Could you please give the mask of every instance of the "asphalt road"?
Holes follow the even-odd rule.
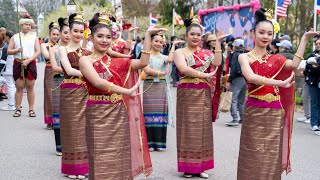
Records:
[[[54,135],[52,131],[46,130],[43,120],[43,84],[44,64],[38,64],[39,79],[36,82],[36,102],[35,111],[38,117],[34,118],[28,117],[27,104],[26,96],[23,97],[22,117],[18,118],[12,117],[13,112],[6,112],[0,111],[0,180],[59,180],[68,179],[60,173],[60,162],[61,158],[55,155]],[[301,123],[295,123],[293,134],[291,159],[292,157],[292,167],[293,171],[287,176],[283,175],[283,180],[320,180],[320,175],[319,171],[320,163],[320,137],[315,135],[310,129],[309,125]],[[237,162],[241,126],[233,128],[225,126],[224,123],[232,119],[229,113],[221,113],[219,119],[213,125],[214,129],[215,169],[206,172],[210,175],[209,179],[224,180],[236,180]],[[175,128],[168,128],[167,143],[168,148],[163,152],[151,152],[154,172],[148,179],[153,180],[168,180],[183,179],[180,173],[177,173],[176,146],[176,132]],[[7,101],[1,101],[0,107],[5,105]],[[296,113],[296,117],[301,117],[302,113]],[[136,179],[145,179],[143,176]],[[176,93],[175,88],[172,93]]]

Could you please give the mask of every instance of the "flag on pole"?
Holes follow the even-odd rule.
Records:
[[[184,23],[183,20],[181,16],[179,14],[175,13],[174,20],[174,24],[177,25],[182,25],[183,27]]]
[[[25,17],[29,17],[30,15],[24,6],[21,2],[20,0],[16,1],[18,2],[18,12],[20,15],[21,16]]]
[[[152,26],[156,25],[158,20],[157,17],[153,16],[152,15],[150,12],[150,26]]]
[[[315,0],[315,8],[316,14],[320,14],[320,0]]]
[[[194,16],[194,10],[192,5],[190,12],[190,18],[193,18]]]
[[[278,2],[276,8],[277,17],[286,17],[287,15],[287,9],[290,4],[291,4],[291,0],[278,0]]]

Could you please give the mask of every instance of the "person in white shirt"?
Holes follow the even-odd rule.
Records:
[[[15,112],[13,116],[16,117],[21,117],[21,112],[20,108],[22,100],[23,88],[25,87],[27,91],[27,97],[29,105],[29,117],[36,117],[34,110],[34,98],[35,100],[34,87],[35,81],[37,77],[36,59],[40,56],[40,45],[37,37],[35,33],[31,32],[32,27],[34,23],[33,19],[23,18],[18,22],[21,27],[21,32],[13,36],[10,40],[8,48],[8,55],[14,55],[13,73],[14,81],[15,79],[16,91],[15,97],[16,103],[16,108]]]
[[[1,63],[5,63],[5,67],[1,74],[0,79],[0,85],[1,87],[4,83],[7,91],[8,103],[8,105],[6,106],[1,108],[2,111],[13,111],[16,109],[15,106],[15,92],[16,90],[13,77],[13,66],[14,56],[12,55],[8,55],[7,54],[6,59],[0,59]],[[14,33],[10,31],[7,31],[5,37],[4,41],[7,43],[9,43],[10,38],[14,35]]]

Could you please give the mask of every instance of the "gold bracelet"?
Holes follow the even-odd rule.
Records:
[[[214,50],[215,53],[221,53],[222,52],[221,48],[220,50]]]
[[[108,89],[108,92],[111,92],[113,85],[114,85],[113,82],[111,82]]]
[[[265,79],[267,78],[263,77],[262,80],[262,84],[260,85],[265,85]]]
[[[141,50],[141,53],[148,54],[150,55],[151,53],[151,51],[147,51]]]
[[[304,58],[296,53],[296,54],[293,55],[295,56],[301,60],[305,59]]]
[[[199,78],[200,75],[200,71],[199,70],[197,74]]]
[[[158,77],[160,77],[160,70],[158,70]]]

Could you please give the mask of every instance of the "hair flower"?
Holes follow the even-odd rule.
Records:
[[[274,32],[277,33],[280,31],[280,24],[274,19],[272,19],[272,23],[274,27]]]

